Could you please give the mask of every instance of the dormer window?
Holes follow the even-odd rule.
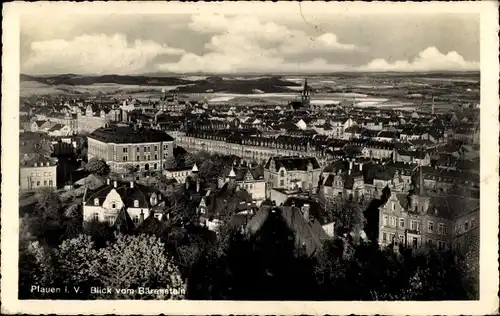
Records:
[[[94,205],[97,206],[99,205],[99,200],[100,199],[96,198],[94,200]]]
[[[34,166],[35,167],[37,167],[37,163],[35,161]]]
[[[134,200],[134,207],[139,207],[139,201],[138,200]]]
[[[49,166],[51,164],[48,162],[47,161],[46,166]]]

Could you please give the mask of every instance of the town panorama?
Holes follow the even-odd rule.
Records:
[[[110,72],[89,75],[68,71],[50,75],[25,71],[20,75],[19,142],[19,219],[19,299],[149,299],[330,301],[341,300],[458,300],[479,298],[479,153],[480,91],[479,72],[465,68],[424,71],[389,67],[389,71],[286,71],[236,71],[194,70],[122,74]],[[450,56],[433,47],[420,54],[420,62],[434,54],[442,56],[431,66],[438,66]],[[34,52],[42,55],[41,45],[49,45],[41,40],[30,45]],[[54,68],[60,70],[69,53],[62,53]],[[328,35],[317,37],[328,43],[340,40]],[[335,43],[341,49],[351,49],[347,44]],[[154,46],[150,42],[139,59]]]

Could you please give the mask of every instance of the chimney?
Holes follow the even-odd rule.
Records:
[[[107,185],[110,185],[110,179],[109,178],[105,181],[107,181]]]
[[[351,160],[349,163],[349,173],[350,171],[351,170],[353,166],[353,162]]]
[[[362,171],[363,163],[359,163],[359,171]]]
[[[302,209],[302,211],[304,218],[308,223],[310,219],[310,205],[308,204],[303,204]]]
[[[142,224],[144,221],[144,213],[142,209],[140,215],[140,219],[139,223]]]
[[[115,181],[117,180],[113,181],[113,184],[114,188],[117,188],[117,181]]]
[[[200,180],[198,177],[196,180],[196,192],[200,192]]]
[[[134,188],[134,181],[130,181],[130,188]]]
[[[348,175],[352,174],[351,173],[351,169],[348,170]]]

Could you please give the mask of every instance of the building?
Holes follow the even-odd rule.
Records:
[[[57,184],[56,175],[57,164],[54,160],[42,155],[39,155],[20,162],[20,176],[19,183],[21,191],[28,191],[43,188],[49,188],[51,187],[56,188]]]
[[[434,247],[438,249],[449,249],[454,241],[460,233],[465,230],[465,222],[467,221],[469,230],[472,221],[478,220],[474,212],[479,208],[479,200],[463,196],[430,194],[425,190],[422,168],[420,168],[418,180],[409,194],[398,192],[391,192],[387,202],[380,207],[379,222],[379,243],[383,246],[391,244],[401,244],[411,248]]]
[[[173,156],[174,139],[169,135],[163,132],[151,129],[134,128],[127,126],[115,126],[107,128],[100,128],[91,133],[88,137],[88,159],[94,158],[104,159],[108,164],[112,172],[121,173],[127,172],[127,167],[131,165],[136,167],[138,171],[149,171],[154,172],[163,170],[167,159]]]
[[[153,216],[160,220],[163,215],[162,208],[165,204],[164,198],[160,192],[150,187],[133,182],[120,182],[107,179],[106,184],[90,192],[86,192],[84,196],[83,207],[83,221],[89,221],[96,220],[102,222],[106,222],[111,226],[115,225],[118,216],[121,211],[125,211],[132,220],[135,226],[140,225],[148,216]]]
[[[250,166],[234,166],[230,168],[226,168],[223,172],[222,176],[218,180],[218,187],[221,188],[227,183],[233,179],[239,187],[246,190],[251,196],[253,200],[259,203],[266,199],[266,183],[262,169]]]
[[[196,164],[194,164],[192,168],[184,168],[186,167],[178,168],[165,168],[163,171],[163,175],[164,175],[169,179],[174,179],[179,183],[185,183],[187,178],[193,175],[193,173],[198,172],[198,168]]]
[[[321,169],[317,159],[313,157],[285,156],[270,157],[264,167],[264,176],[267,186],[267,196],[270,196],[270,190],[274,188],[291,189],[297,189],[301,188],[305,191],[313,192],[317,187],[320,179]]]

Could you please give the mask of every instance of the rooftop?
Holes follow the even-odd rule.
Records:
[[[171,136],[161,131],[156,130],[152,129],[140,128],[134,128],[127,126],[116,126],[112,127],[108,127],[100,128],[92,132],[88,137],[94,139],[108,143],[135,143],[158,142],[169,142],[174,140]]]

